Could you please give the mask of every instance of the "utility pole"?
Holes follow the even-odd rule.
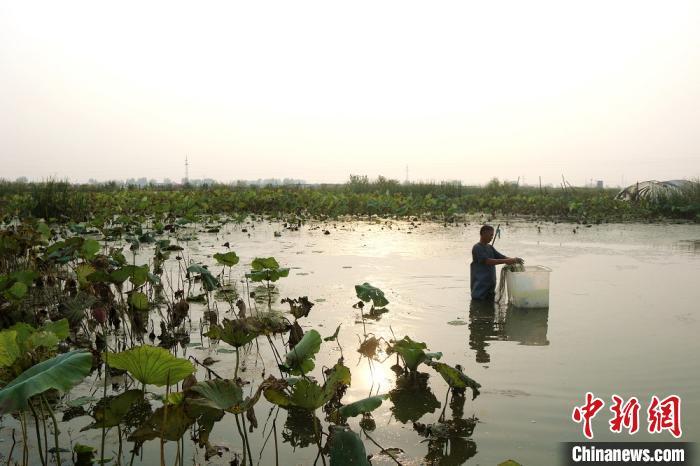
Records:
[[[408,184],[409,180],[409,169],[407,164],[406,166],[406,172],[405,179],[405,183]]]
[[[185,161],[185,183],[186,185],[189,184],[189,168],[188,157],[186,154]]]

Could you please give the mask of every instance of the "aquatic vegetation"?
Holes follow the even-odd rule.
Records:
[[[334,332],[323,338],[311,312],[317,305],[307,296],[279,299],[279,281],[290,274],[274,257],[255,257],[248,272],[235,269],[241,260],[235,251],[195,254],[194,232],[209,231],[213,238],[241,225],[243,219],[224,228],[227,218],[198,213],[195,207],[179,218],[156,206],[150,214],[131,212],[85,219],[78,223],[25,221],[0,227],[0,381],[0,413],[18,415],[7,422],[16,424],[23,437],[22,465],[38,460],[45,466],[51,457],[72,452],[78,464],[125,463],[125,453],[133,463],[148,442],[160,443],[161,462],[174,453],[180,461],[184,443],[191,439],[206,457],[228,454],[247,465],[254,462],[249,435],[263,435],[263,447],[282,441],[299,448],[316,447],[319,461],[367,461],[367,440],[395,460],[396,449],[381,447],[369,434],[379,429],[371,414],[378,409],[389,409],[400,422],[417,421],[442,406],[432,393],[427,376],[417,371],[422,362],[432,366],[446,381],[454,399],[467,387],[477,392],[478,385],[457,367],[431,364],[442,355],[428,352],[426,345],[406,337],[395,342],[365,331],[357,351],[372,364],[382,364],[385,350],[404,362],[393,387],[386,387],[351,403],[343,402],[354,375],[345,364],[340,343],[344,336],[340,323],[333,323]],[[360,309],[364,331],[365,318],[386,313],[389,302],[382,290],[366,282],[355,287],[356,309]],[[71,422],[84,431],[101,430],[100,445],[89,446],[86,436],[62,451],[58,446]],[[218,422],[235,428],[237,445],[226,447],[209,440]],[[267,306],[246,304],[246,295],[238,297],[237,286],[246,286],[247,295],[259,294],[267,300]],[[47,448],[46,413],[54,424],[54,449]],[[34,417],[35,448],[29,449],[27,414]],[[318,361],[328,362],[328,353],[340,349],[340,358],[328,368]],[[213,298],[223,291],[232,293],[227,305]],[[279,412],[285,418],[281,436],[276,423]],[[264,408],[270,408],[267,420],[257,424]],[[262,285],[254,291],[247,288],[248,281]],[[276,364],[264,365],[269,356]],[[60,424],[54,412],[63,413]]]
[[[106,362],[110,367],[124,370],[144,385],[169,386],[179,382],[194,372],[194,367],[189,361],[177,358],[165,349],[146,345],[142,345],[120,353],[106,353]]]
[[[418,216],[441,221],[447,224],[455,222],[463,214],[484,213],[503,216],[524,215],[550,220],[565,220],[596,223],[609,221],[678,218],[698,222],[700,213],[697,182],[685,189],[656,201],[639,200],[631,202],[616,199],[619,190],[563,186],[553,187],[527,187],[494,180],[484,187],[447,183],[404,183],[380,178],[375,181],[359,182],[355,179],[343,185],[326,185],[314,187],[290,186],[265,187],[217,185],[199,188],[185,187],[165,187],[123,188],[116,185],[84,186],[65,183],[20,183],[0,182],[0,218],[16,216],[21,218],[68,219],[74,223],[111,218],[116,211],[124,218],[151,215],[156,217],[154,232],[160,231],[173,222],[165,222],[169,216],[191,223],[202,213],[210,217],[200,224],[208,226],[202,231],[217,231],[221,224],[214,219],[219,215],[227,214],[240,219],[243,214],[272,215],[287,219],[290,215],[299,218],[337,218],[341,216]],[[104,222],[95,222],[95,227],[102,227]]]
[[[267,293],[268,303],[268,308],[271,308],[272,293],[273,287],[272,283],[277,281],[281,278],[289,276],[289,268],[280,268],[279,264],[274,257],[269,257],[267,258],[256,258],[252,261],[251,266],[252,270],[244,276],[254,282],[263,282]]]
[[[92,367],[92,354],[82,351],[72,351],[44,361],[29,368],[7,384],[0,391],[0,414],[4,414],[19,410],[24,410],[28,408],[30,398],[43,393],[51,389],[66,392],[85,378],[89,373]]]
[[[402,339],[397,341],[391,341],[386,354],[391,354],[395,353],[400,356],[404,363],[406,369],[411,372],[415,372],[420,364],[435,359],[439,359],[443,356],[441,352],[426,352],[427,347],[425,343],[413,341],[410,337],[406,336]]]

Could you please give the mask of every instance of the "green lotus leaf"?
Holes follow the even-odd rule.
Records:
[[[142,345],[120,353],[108,353],[107,364],[111,367],[128,371],[133,377],[142,383],[162,386],[175,384],[194,372],[195,368],[189,361],[174,356],[165,349],[147,345]]]
[[[92,366],[92,356],[89,352],[77,351],[62,354],[31,367],[13,380],[0,391],[0,414],[5,414],[28,408],[27,402],[32,396],[42,393],[50,389],[55,389],[62,392],[68,391],[84,379],[89,373]]]
[[[223,410],[235,414],[240,414],[245,412],[258,401],[261,392],[264,387],[262,384],[252,397],[243,398],[243,393],[241,388],[235,381],[226,379],[217,379],[196,383],[190,390],[202,396],[203,398],[189,400],[194,404],[206,406],[213,408]]]
[[[48,240],[51,236],[51,232],[48,226],[43,222],[39,222],[37,225],[37,230],[41,235],[44,240]]]
[[[17,343],[17,331],[8,329],[0,332],[0,368],[11,366],[14,362],[21,354],[20,349]]]
[[[185,397],[184,392],[171,392],[163,399],[163,403],[169,405],[179,405],[183,403],[185,399]]]
[[[236,254],[235,252],[231,251],[226,253],[217,253],[212,256],[219,264],[226,266],[231,267],[235,265],[239,262],[240,258]]]
[[[69,333],[69,325],[67,319],[62,319],[55,322],[50,322],[37,329],[26,323],[21,322],[14,325],[8,330],[16,331],[16,343],[20,350],[20,354],[28,352],[38,347],[42,346],[51,349],[55,348],[58,342],[68,337]]]
[[[26,295],[28,291],[28,287],[25,283],[19,282],[15,282],[10,288],[5,291],[4,295],[7,299],[15,301],[19,301]]]
[[[131,273],[132,266],[127,265],[113,271],[109,274],[111,281],[117,284],[120,284],[130,277]]]
[[[372,286],[366,282],[361,285],[355,285],[356,294],[358,298],[364,302],[368,302],[371,300],[374,307],[383,307],[389,304],[389,302],[385,297],[383,291],[378,288]]]
[[[284,369],[288,372],[294,375],[302,375],[310,372],[315,366],[314,360],[315,354],[319,351],[322,340],[320,335],[316,330],[312,329],[305,333],[303,337],[285,357],[285,365]]]
[[[28,286],[31,286],[34,281],[41,275],[37,272],[29,270],[20,270],[10,274],[10,278],[16,280],[14,281],[23,283]]]
[[[144,311],[149,309],[149,303],[147,298],[145,294],[141,292],[134,292],[129,295],[128,301],[135,309]]]
[[[216,278],[212,275],[210,271],[202,266],[197,264],[193,264],[188,267],[187,270],[190,273],[195,273],[200,275],[202,280],[202,284],[207,291],[212,291],[221,286]]]
[[[315,410],[331,400],[340,384],[349,385],[351,380],[350,370],[341,363],[337,363],[328,374],[325,384],[321,386],[314,380],[310,378],[298,378],[290,377],[285,380],[272,377],[268,378],[263,384],[265,398],[272,403],[285,408],[293,407],[311,410]]]
[[[349,429],[342,428],[334,429],[330,451],[330,465],[337,465],[370,466],[370,464],[367,458],[367,453],[363,443],[358,434]]]
[[[373,411],[381,405],[383,401],[389,397],[388,393],[383,395],[378,395],[359,400],[344,406],[339,409],[339,414],[344,417],[352,417]]]
[[[16,341],[21,353],[27,352],[33,349],[29,343],[29,337],[37,330],[29,324],[22,322],[18,322],[8,329],[16,332]]]
[[[68,320],[64,318],[54,322],[50,322],[43,325],[39,330],[54,333],[59,340],[66,339],[69,335],[70,330]]]
[[[226,319],[223,320],[222,325],[216,324],[212,325],[209,331],[204,335],[210,338],[223,341],[237,348],[241,347],[249,343],[262,333],[253,318],[243,318],[234,320]]]
[[[427,347],[425,343],[413,341],[410,337],[406,336],[404,338],[391,344],[388,349],[388,354],[397,353],[401,356],[408,369],[412,371],[415,371],[420,363],[433,359],[439,359],[443,354],[439,352],[431,353],[426,353],[425,350]]]
[[[99,242],[93,239],[85,239],[80,248],[80,256],[85,259],[91,259],[100,251],[100,246]]]
[[[141,266],[130,266],[130,280],[135,287],[139,287],[146,283],[148,279],[149,271],[149,266],[146,264]]]
[[[258,282],[267,281],[276,282],[280,278],[287,277],[289,273],[289,268],[282,268],[278,269],[266,269],[258,271],[253,271],[245,275],[249,278],[254,282]]]
[[[349,369],[340,362],[337,362],[328,373],[326,379],[324,386],[324,404],[330,400],[336,392],[337,388],[341,385],[349,386],[351,383],[351,373]]]
[[[80,430],[85,430],[91,428],[114,427],[120,424],[131,408],[133,404],[143,399],[143,391],[136,389],[132,389],[113,397],[107,397],[99,401],[93,410],[92,415],[95,420],[95,422]]]
[[[37,348],[41,347],[50,348],[55,348],[58,344],[60,340],[54,333],[40,330],[33,333],[28,337],[27,343],[30,348]]]
[[[189,413],[184,403],[177,405],[167,405],[158,409],[137,429],[129,435],[128,440],[136,442],[143,442],[157,438],[172,441],[178,441],[187,431],[191,425],[195,422],[196,418]]]
[[[245,276],[255,282],[269,281],[274,282],[283,277],[287,277],[289,273],[289,268],[280,268],[278,263],[274,257],[270,257],[268,258],[255,258],[252,263],[252,271]]]
[[[439,373],[451,388],[459,388],[457,389],[471,388],[473,393],[473,400],[480,394],[479,389],[481,385],[466,375],[456,368],[443,363],[431,361],[427,363],[429,365]]]
[[[328,341],[336,341],[337,337],[338,337],[340,328],[342,324],[339,324],[334,333],[334,334],[328,337],[326,337],[325,336],[324,341],[330,342]]]
[[[83,263],[76,267],[76,274],[79,284],[83,286],[87,285],[89,281],[88,277],[96,271],[95,267],[87,263]]]
[[[252,261],[251,266],[253,271],[260,271],[264,269],[279,269],[279,264],[274,257],[269,257],[267,258],[256,258]]]

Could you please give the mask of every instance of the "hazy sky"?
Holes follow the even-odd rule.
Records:
[[[77,181],[142,177],[179,180],[184,176],[184,157],[189,153],[191,178],[211,177],[220,180],[294,177],[314,181],[343,182],[352,173],[405,179],[407,165],[410,180],[458,179],[468,183],[483,183],[494,177],[558,183],[563,173],[574,185],[601,178],[611,185],[649,179],[700,177],[700,1],[537,1],[419,2],[409,1],[161,2],[46,1],[7,0],[0,3],[0,178],[67,178]]]

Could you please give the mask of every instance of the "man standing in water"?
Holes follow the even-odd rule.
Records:
[[[495,296],[496,281],[496,273],[495,266],[503,264],[509,265],[519,263],[524,263],[523,259],[517,257],[513,258],[507,257],[500,253],[490,244],[494,236],[494,228],[490,225],[483,225],[480,230],[480,241],[473,246],[472,251],[472,262],[470,266],[471,298],[479,300],[493,300]]]

